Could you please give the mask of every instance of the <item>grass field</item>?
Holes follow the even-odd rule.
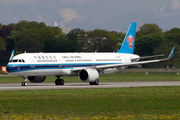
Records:
[[[144,72],[119,72],[112,74],[100,75],[99,80],[101,82],[110,82],[112,81],[117,82],[134,81],[176,81],[180,80],[180,75],[176,75],[178,74],[175,72],[150,72],[147,74]],[[0,76],[0,83],[19,83],[23,81],[22,77],[6,77]],[[62,76],[64,77],[60,77],[66,81],[64,82],[81,82],[78,78],[77,76]],[[46,82],[54,82],[56,78],[57,77],[52,76],[48,76],[45,81]]]
[[[105,118],[114,119],[122,118],[125,119],[180,119],[180,91],[179,86],[169,87],[153,87],[125,88],[103,89],[84,89],[62,90],[49,90],[17,91],[0,91],[0,119],[8,118],[9,119],[22,119],[26,118],[33,119],[52,119],[50,118],[59,119],[107,119]]]
[[[98,89],[77,89],[45,90],[22,90],[4,91],[0,91],[0,119],[8,119],[19,120],[24,119],[28,120],[41,119],[55,119],[68,119],[72,120],[85,119],[103,119],[101,120],[110,119],[134,119],[153,119],[151,120],[158,119],[174,119],[172,120],[180,119],[180,86],[166,86],[162,87],[140,87],[120,88]],[[128,73],[118,73],[106,75],[101,75],[99,80],[102,81],[160,81],[175,81],[179,80],[179,75],[176,73],[148,73],[147,75],[144,73]],[[0,77],[0,83],[7,82],[21,82],[23,78],[19,77]],[[67,82],[78,82],[79,80],[77,76],[72,77],[62,77]],[[54,82],[55,77],[48,77],[46,82]]]

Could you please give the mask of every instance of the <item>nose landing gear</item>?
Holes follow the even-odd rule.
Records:
[[[22,76],[22,77],[24,81],[24,82],[21,83],[22,86],[27,86],[27,82],[26,81],[28,80],[26,76]]]

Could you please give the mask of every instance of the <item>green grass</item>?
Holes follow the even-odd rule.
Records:
[[[153,119],[153,115],[157,118],[164,115],[167,119],[167,116],[175,116],[180,117],[180,110],[179,112],[180,104],[180,91],[179,86],[169,87],[165,87],[156,87],[122,88],[100,89],[80,89],[64,90],[36,90],[28,91],[24,90],[22,91],[18,90],[10,91],[0,91],[0,116],[6,116],[21,115],[21,116],[29,114],[33,116],[41,115],[42,116],[57,116],[60,118],[68,118],[72,117],[89,118],[96,117],[100,118],[105,117],[115,118],[123,116],[129,118],[142,118],[147,117]]]
[[[4,91],[0,91],[0,119],[65,119],[128,119],[180,119],[180,90],[179,86],[166,86],[164,87],[142,87],[120,88],[98,89],[76,89],[48,90],[22,90]],[[116,81],[153,81],[178,81],[180,76],[176,73],[170,72],[150,72],[146,75],[145,73],[133,72],[119,72],[113,74],[105,75],[101,75],[99,79],[100,82],[105,81],[109,82]],[[23,78],[19,77],[0,77],[0,83],[4,83],[21,82]],[[67,82],[80,82],[77,76],[72,77],[61,77]],[[44,82],[54,82],[55,77],[47,77],[47,80]]]
[[[119,72],[112,74],[100,75],[99,80],[101,82],[117,82],[134,81],[178,81],[180,77],[180,75],[176,75],[178,74],[175,72],[149,72],[146,76],[145,72]],[[22,77],[6,77],[0,76],[0,83],[18,83],[23,81]],[[61,79],[62,77],[65,81],[66,82],[81,82],[78,78],[77,76],[62,76]],[[54,82],[56,78],[57,77],[52,76],[48,76],[45,81],[46,82]]]

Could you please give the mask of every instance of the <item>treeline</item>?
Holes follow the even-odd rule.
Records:
[[[116,52],[120,47],[125,35],[125,33],[113,31],[109,31],[100,29],[96,29],[92,31],[86,31],[79,28],[71,30],[69,34],[62,33],[61,29],[57,27],[52,27],[48,26],[43,22],[37,23],[39,22],[31,22],[23,20],[17,23],[13,23],[8,25],[4,25],[0,24],[0,65],[6,65],[9,60],[10,55],[13,49],[15,50],[15,54],[26,52],[96,52],[94,51],[101,52]],[[160,54],[164,53],[166,57],[174,45],[176,45],[175,53],[173,57],[170,61],[155,64],[155,63],[151,64],[143,65],[143,67],[165,67],[168,65],[171,67],[175,66],[176,67],[180,67],[178,59],[179,51],[179,47],[180,42],[178,39],[180,35],[180,28],[173,28],[164,32],[162,30],[158,25],[154,24],[144,24],[136,34],[135,53],[141,56],[147,56],[155,54]]]

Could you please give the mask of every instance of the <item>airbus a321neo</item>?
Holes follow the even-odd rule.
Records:
[[[128,66],[132,66],[134,65],[139,66],[143,64],[158,62],[170,59],[172,56],[175,46],[173,48],[170,54],[167,58],[161,59],[141,61],[138,61],[141,59],[153,57],[157,57],[158,55],[153,56],[141,57],[135,54],[133,54],[134,50],[135,41],[136,27],[136,22],[132,22],[130,25],[123,42],[121,48],[115,53],[79,53],[24,53],[14,56],[14,49],[11,55],[9,63],[8,62],[6,70],[7,68],[8,73],[14,75],[18,76],[22,76],[24,80],[21,85],[24,86],[28,84],[26,82],[27,80],[34,83],[44,82],[46,78],[46,76],[56,76],[57,78],[55,81],[55,85],[64,85],[64,80],[59,78],[62,76],[78,76],[79,79],[84,82],[89,82],[90,85],[98,85],[99,83],[99,74],[106,74],[116,72],[121,70],[127,67]]]

